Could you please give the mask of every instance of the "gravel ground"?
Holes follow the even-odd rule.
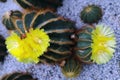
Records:
[[[59,8],[57,13],[76,22],[76,24],[77,28],[81,28],[80,27],[85,24],[83,24],[79,17],[80,13],[80,12],[83,8],[83,7],[88,5],[89,4],[95,4],[101,6],[104,12],[104,14],[103,18],[99,23],[105,24],[109,26],[113,29],[114,29],[117,41],[117,46],[115,54],[113,58],[107,64],[101,65],[91,64],[93,65],[84,65],[83,69],[80,75],[76,78],[72,79],[73,80],[120,80],[120,43],[120,1],[118,0],[64,0],[63,5],[64,3],[63,7]],[[20,63],[15,60],[16,59],[11,56],[12,55],[8,55],[5,60],[4,64],[0,64],[0,77],[1,77],[5,74],[17,71],[22,72],[29,72],[36,78],[38,78],[38,80],[67,80],[61,72],[59,67],[55,65],[56,66],[44,65],[26,64]],[[22,10],[13,0],[9,0],[5,3],[0,3],[0,20],[1,20],[4,13],[11,10]],[[0,22],[0,34],[6,37],[8,36],[6,28],[2,25],[1,21]]]

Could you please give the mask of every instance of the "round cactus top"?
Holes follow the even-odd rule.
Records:
[[[93,23],[97,23],[102,17],[102,9],[99,7],[95,5],[89,5],[85,7],[82,11],[80,15],[81,19],[81,21],[82,19],[84,23],[92,24]]]

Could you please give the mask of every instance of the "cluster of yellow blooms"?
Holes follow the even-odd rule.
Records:
[[[6,41],[7,48],[8,50],[18,61],[26,63],[30,62],[34,63],[38,63],[40,59],[38,58],[42,55],[43,55],[46,50],[47,52],[47,49],[50,44],[49,42],[50,40],[49,36],[43,31],[45,30],[35,29],[36,30],[31,29],[27,34],[26,32],[26,37],[23,39],[20,38],[16,33],[12,33],[12,35],[7,38]],[[92,41],[93,41],[91,45],[92,50],[92,54],[91,59],[98,64],[102,64],[107,62],[112,58],[113,54],[115,51],[116,42],[114,32],[111,28],[101,25],[97,25],[95,30],[92,31]]]
[[[92,37],[93,43],[91,45],[92,50],[92,54],[91,59],[98,64],[102,64],[107,62],[112,58],[113,54],[115,51],[115,49],[114,49],[116,45],[116,42],[114,32],[110,27],[105,26],[101,25],[97,25],[95,31],[94,29],[92,33]]]
[[[7,48],[10,53],[15,57],[16,57],[17,60],[21,62],[28,63],[28,62],[37,63],[39,62],[39,58],[38,57],[42,55],[47,49],[50,44],[49,43],[50,40],[48,35],[43,31],[45,30],[35,29],[36,30],[31,29],[27,34],[26,32],[26,38],[22,39],[15,33],[12,33],[11,36],[9,36],[6,40]]]

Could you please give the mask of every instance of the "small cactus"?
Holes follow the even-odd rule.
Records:
[[[22,73],[17,72],[10,74],[4,76],[4,78],[3,76],[1,80],[36,80],[38,79],[34,79],[31,75],[27,73]]]
[[[76,42],[76,46],[75,50],[76,52],[75,56],[81,61],[87,63],[92,63],[94,62],[98,64],[103,64],[108,62],[112,57],[114,52],[115,52],[116,42],[114,32],[112,29],[106,26],[100,25],[96,25],[95,27],[90,25],[86,25],[88,26],[85,26],[76,32],[76,36],[75,40]]]
[[[36,10],[50,8],[51,10],[55,10],[58,8],[56,7],[62,6],[62,4],[63,0],[35,0],[37,1],[31,0],[16,0],[16,1],[19,5],[25,9],[32,9]]]
[[[6,28],[10,31],[15,29],[15,27],[13,23],[14,21],[13,20],[17,19],[21,19],[22,17],[22,13],[19,11],[18,10],[14,11],[11,10],[10,12],[6,12],[6,13],[3,17],[2,23],[6,26]]]
[[[28,37],[25,37],[26,33],[29,33],[30,29],[35,29],[39,28],[40,29],[44,29],[44,32],[49,36],[50,40],[49,44],[51,45],[47,48],[47,49],[41,57],[40,55],[40,62],[45,63],[53,63],[60,62],[65,59],[69,57],[72,53],[71,51],[72,49],[72,45],[73,47],[74,43],[70,37],[74,32],[75,30],[74,23],[59,16],[48,10],[40,12],[33,11],[31,12],[27,12],[26,14],[24,14],[22,19],[13,19],[12,17],[12,22],[11,20],[10,24],[15,24],[12,26],[7,26],[9,25],[5,22],[6,18],[3,19],[3,24],[8,28],[6,29],[14,31],[20,36],[22,40]],[[22,33],[22,37],[21,35]],[[23,35],[24,33],[24,37]],[[10,17],[11,19],[11,16]]]
[[[64,66],[62,67],[61,68],[62,72],[65,76],[65,77],[69,78],[73,78],[78,76],[80,73],[82,68],[82,64],[76,59],[74,58],[71,58],[67,59]]]
[[[7,51],[5,43],[5,39],[0,35],[0,62],[3,62],[6,55],[7,55]]]
[[[6,2],[8,0],[0,0],[0,2]]]
[[[80,17],[82,21],[83,20],[84,23],[92,24],[93,23],[97,23],[102,17],[102,9],[99,7],[95,5],[90,5],[86,7],[81,11]]]

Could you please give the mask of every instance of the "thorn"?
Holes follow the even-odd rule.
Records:
[[[72,36],[71,34],[71,39],[75,39],[75,34],[73,34]]]
[[[64,59],[59,65],[62,67],[65,65],[66,61]]]

